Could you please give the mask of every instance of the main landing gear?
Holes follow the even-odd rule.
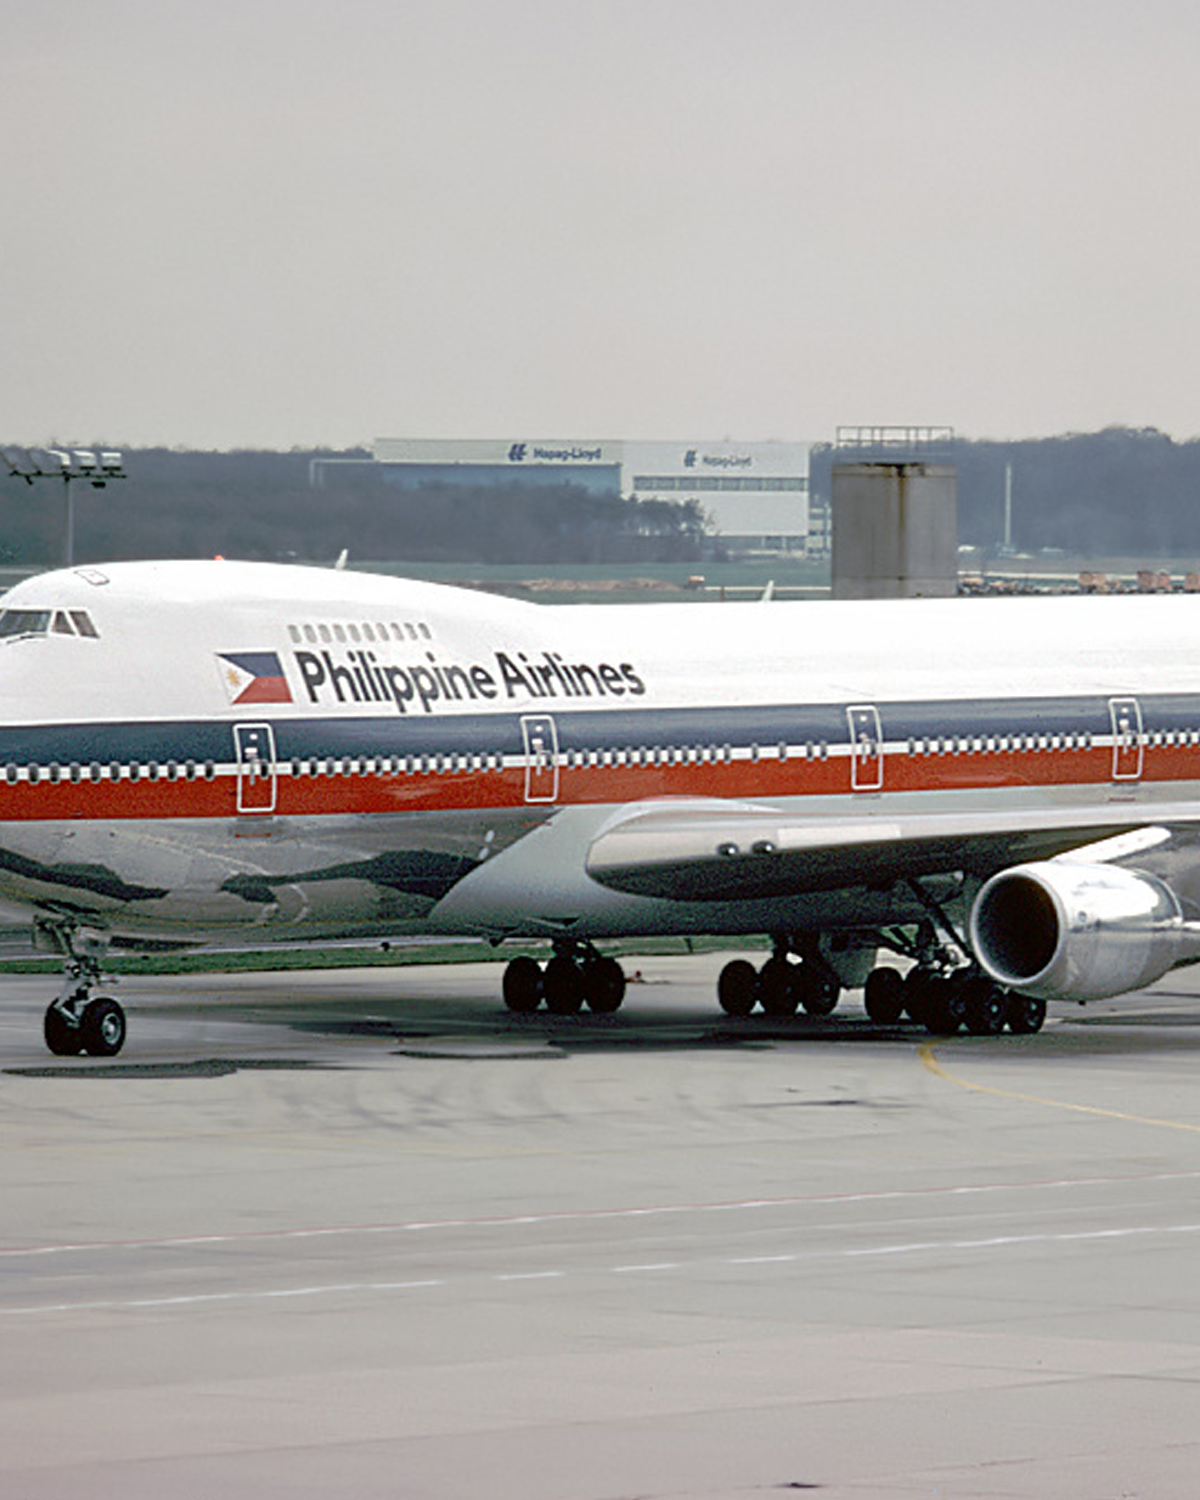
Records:
[[[891,928],[875,934],[876,944],[915,962],[906,975],[885,967],[873,968],[864,985],[864,1007],[873,1022],[891,1025],[906,1016],[937,1036],[952,1036],[964,1027],[971,1036],[997,1036],[1006,1029],[1016,1034],[1034,1034],[1040,1030],[1046,1018],[1046,1001],[1012,993],[989,979],[969,957],[969,946],[945,902],[938,900],[928,887],[915,879],[907,882],[912,893],[927,912],[927,918],[908,928]]]
[[[585,1006],[594,1013],[609,1014],[619,1009],[625,996],[626,977],[621,965],[614,959],[601,955],[589,942],[566,941],[554,943],[554,956],[543,966],[531,957],[523,956],[513,959],[505,969],[502,986],[504,1002],[511,1012],[534,1013],[543,1003],[550,1013],[560,1015],[576,1014]]]
[[[775,935],[773,955],[757,968],[745,958],[726,963],[718,978],[718,1003],[727,1015],[744,1018],[759,1009],[770,1018],[789,1018],[802,1008],[809,1016],[828,1016],[836,1008],[842,984],[851,989],[863,985],[863,1002],[868,1018],[877,1025],[894,1026],[907,1018],[939,1036],[951,1036],[963,1028],[974,1037],[996,1036],[1005,1030],[1027,1036],[1039,1032],[1046,1018],[1046,1001],[1012,993],[990,981],[968,957],[969,951],[944,908],[925,889],[914,887],[931,917],[906,926],[850,934],[828,948],[815,934]],[[907,972],[888,966],[869,967],[879,949],[889,950],[912,964]]]
[[[945,974],[919,965],[898,981],[901,1011],[936,1036],[951,1036],[965,1028],[970,1035],[981,1037],[1000,1035],[1006,1028],[1014,1034],[1032,1035],[1041,1030],[1046,1017],[1046,1001],[1007,992],[970,965]],[[870,979],[863,999],[871,1019],[890,1023],[894,1018],[872,1010],[870,988],[873,975],[897,971],[876,969]],[[887,989],[895,995],[895,981],[887,981]]]
[[[70,925],[40,921],[35,924],[35,944],[61,953],[64,957],[64,987],[45,1012],[43,1032],[48,1051],[57,1056],[88,1055],[94,1057],[112,1057],[120,1052],[125,1042],[127,1029],[125,1013],[118,1001],[106,996],[93,996],[91,991],[101,983],[100,959],[108,944],[102,935],[82,932]]]
[[[964,1028],[971,1036],[995,1036],[1007,1029],[1015,1034],[1034,1034],[1040,1030],[1046,1018],[1046,1001],[1011,993],[994,984],[970,964],[949,972],[919,964],[906,974],[885,965],[870,970],[863,989],[863,1005],[871,1022],[892,1027],[907,1018],[925,1027],[932,1035],[949,1036]],[[734,959],[723,967],[718,980],[718,1002],[726,1015],[748,1017],[758,1006],[767,1017],[792,1017],[800,1008],[813,1017],[830,1015],[838,1002],[838,986],[834,977],[809,970],[809,961],[794,963],[778,952],[758,969],[746,959]]]
[[[813,1016],[823,1017],[832,1014],[838,1003],[841,988],[837,976],[823,960],[815,943],[799,945],[779,937],[772,956],[758,970],[747,959],[734,959],[723,967],[718,979],[718,1002],[725,1013],[732,1016],[749,1016],[758,1005],[766,1015],[775,1018],[792,1017],[800,1009]]]

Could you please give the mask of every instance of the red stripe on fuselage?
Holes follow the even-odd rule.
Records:
[[[1200,747],[1147,747],[1140,779],[1113,782],[1113,749],[925,755],[894,753],[885,758],[882,789],[852,792],[849,758],[844,754],[809,760],[803,754],[687,764],[565,767],[539,773],[558,782],[555,798],[527,797],[527,771],[522,763],[497,770],[293,775],[289,767],[276,775],[274,816],[353,815],[517,807],[615,804],[678,796],[737,799],[845,796],[869,808],[892,794],[1112,786],[1115,790],[1200,780]],[[252,817],[263,813],[238,813],[238,777],[229,770],[208,781],[200,771],[194,779],[110,779],[106,771],[100,780],[52,781],[43,773],[36,783],[0,781],[0,821]]]

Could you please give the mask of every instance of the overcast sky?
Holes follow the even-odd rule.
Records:
[[[838,423],[948,423],[968,437],[1020,437],[1125,424],[1200,435],[1200,4],[1186,0],[350,0],[0,0],[0,438],[6,441],[275,447],[360,444],[377,436],[830,439]]]

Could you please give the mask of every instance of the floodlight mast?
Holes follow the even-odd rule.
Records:
[[[1,450],[11,477],[20,479],[30,486],[41,479],[60,479],[63,484],[65,507],[65,530],[62,565],[69,567],[74,566],[75,522],[72,481],[85,480],[95,489],[104,488],[108,481],[125,478],[121,453],[113,450],[70,450],[6,447]]]

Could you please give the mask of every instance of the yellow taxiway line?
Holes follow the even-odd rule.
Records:
[[[1192,1133],[1200,1133],[1200,1124],[1139,1115],[1101,1107],[1048,1098],[976,1083],[960,1077],[945,1068],[937,1056],[938,1043],[931,1042],[920,1045],[919,1054],[923,1065],[942,1080],[964,1089],[1004,1099],[1127,1122]]]

